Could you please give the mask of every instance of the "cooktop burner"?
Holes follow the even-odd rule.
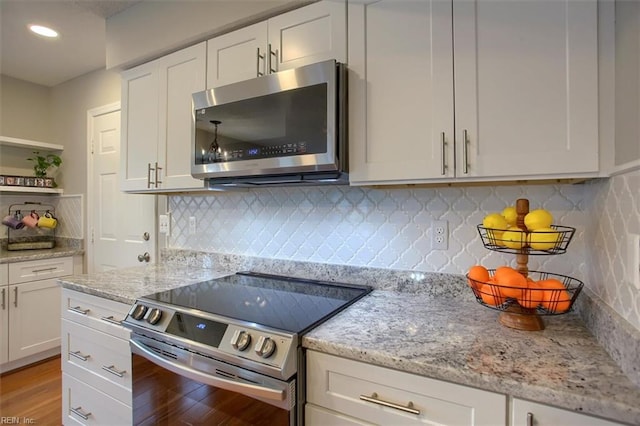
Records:
[[[157,293],[143,297],[146,299],[232,318],[293,333],[302,334],[318,324],[328,316],[334,314],[371,291],[371,287],[334,283],[245,272],[214,279],[167,291]]]

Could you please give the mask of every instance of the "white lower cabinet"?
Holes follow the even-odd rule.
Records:
[[[60,346],[60,306],[57,302],[60,298],[60,288],[56,278],[74,274],[73,256],[57,258],[18,262],[2,265],[0,287],[0,372],[9,371],[57,354]]]
[[[66,424],[106,425],[113,426],[132,424],[132,374],[131,355],[129,345],[129,331],[119,324],[127,314],[130,307],[126,304],[113,301],[63,288],[62,305],[62,350],[63,392],[62,417]]]
[[[408,425],[477,425],[498,426],[507,424],[507,396],[449,383],[312,351],[307,351],[307,403],[305,409],[306,424],[310,426],[319,425],[397,425],[401,424]]]
[[[511,419],[511,426],[556,426],[560,425],[565,426],[622,426],[621,424],[610,421],[571,411],[520,399],[513,398],[512,402]]]

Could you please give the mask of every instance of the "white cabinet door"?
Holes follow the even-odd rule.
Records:
[[[199,44],[159,59],[160,101],[158,151],[158,163],[163,170],[158,174],[160,181],[155,188],[172,189],[204,188],[203,180],[191,178],[191,149],[193,108],[192,103],[192,94],[205,90],[206,82],[206,42]]]
[[[566,410],[515,398],[512,400],[512,411],[511,426],[527,426],[531,425],[540,426],[622,426],[621,424]]]
[[[158,113],[159,93],[158,69],[156,63],[151,63],[142,65],[122,73],[122,92],[121,161],[120,173],[121,189],[125,191],[151,189],[150,181],[151,167],[155,167],[157,156],[159,122]]]
[[[9,319],[10,328],[9,337],[9,361],[13,361],[18,359],[60,346],[60,304],[61,290],[56,279],[47,279],[9,286],[9,298],[10,302]]]
[[[197,188],[203,187],[202,181],[191,178],[190,171],[190,150],[192,134],[192,108],[191,97],[192,93],[204,90],[206,77],[206,42],[196,45],[126,71],[122,75],[122,120],[121,161],[121,187],[122,191],[147,192]]]
[[[498,0],[453,1],[455,84],[455,115],[457,148],[456,171],[458,177],[544,176],[561,177],[566,174],[598,171],[597,5],[595,0],[574,1],[564,0],[550,2]]]
[[[207,42],[207,88],[213,88],[257,77],[264,74],[267,60],[266,52],[267,46],[267,22],[264,21],[212,39]]]
[[[276,71],[294,68],[331,59],[344,63],[347,59],[347,45],[346,0],[331,0],[318,2],[269,19],[268,24],[268,42],[273,55],[271,61],[272,68]]]
[[[363,4],[349,3],[349,100],[350,180],[352,184],[393,183],[420,181],[425,179],[454,177],[453,113],[453,81],[451,4],[447,1],[435,0],[405,2],[383,0]]]

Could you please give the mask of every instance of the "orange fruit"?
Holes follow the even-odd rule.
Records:
[[[499,282],[500,278],[505,275],[512,273],[518,273],[518,271],[511,267],[507,266],[501,266],[496,269],[494,273],[493,277],[496,282]]]
[[[504,303],[505,299],[501,293],[500,287],[489,282],[482,287],[482,291],[479,291],[481,298],[485,304],[493,306],[498,306]]]
[[[475,265],[470,268],[467,275],[468,277],[468,283],[472,288],[476,290],[480,290],[484,283],[488,282],[490,278],[488,270],[484,267],[480,265]]]
[[[542,300],[542,306],[551,312],[558,313],[567,311],[571,305],[571,296],[562,282],[556,279],[552,278],[538,281],[538,285],[544,289]]]
[[[518,303],[524,308],[531,309],[535,309],[542,302],[543,298],[544,292],[537,282],[527,277],[528,288],[522,292],[522,294],[517,299]]]
[[[528,285],[527,279],[523,275],[518,272],[506,270],[500,274],[499,278],[496,278],[497,284],[501,286],[500,290],[504,297],[508,297],[515,298],[522,297],[523,291],[527,289]]]

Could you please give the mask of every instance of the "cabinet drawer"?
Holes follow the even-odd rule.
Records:
[[[132,424],[132,408],[114,399],[94,388],[77,380],[71,376],[63,373],[62,380],[62,417],[64,425],[84,425],[127,426]]]
[[[307,403],[305,406],[305,424],[311,426],[315,425],[330,426],[373,426],[373,424],[349,417],[336,412],[332,411]]]
[[[131,355],[128,340],[124,340],[81,325],[77,323],[62,319],[62,367],[64,372],[73,376],[78,379],[99,389],[122,402],[131,405],[132,378],[131,373]]]
[[[411,424],[486,425],[497,426],[506,424],[507,416],[507,401],[506,396],[385,368],[321,353],[309,351],[307,357],[307,401],[336,412],[375,424]],[[419,412],[411,413],[408,407]],[[387,403],[394,404],[395,408],[389,407]]]
[[[622,426],[622,424],[602,419],[597,418],[584,414],[545,405],[529,401],[514,398],[512,402],[512,413],[511,426],[525,426],[529,424],[529,417],[532,421],[532,424],[539,426],[553,426],[557,425],[568,426]]]
[[[79,292],[67,289],[63,289],[62,304],[62,317],[69,320],[117,337],[128,340],[130,334],[129,330],[123,327],[119,324],[126,316],[130,307],[126,304]]]
[[[51,278],[61,277],[73,274],[73,257],[64,257],[62,258],[46,259],[13,263],[9,264],[9,283],[14,284]]]
[[[0,286],[3,285],[7,285],[8,283],[8,264],[0,264]]]

